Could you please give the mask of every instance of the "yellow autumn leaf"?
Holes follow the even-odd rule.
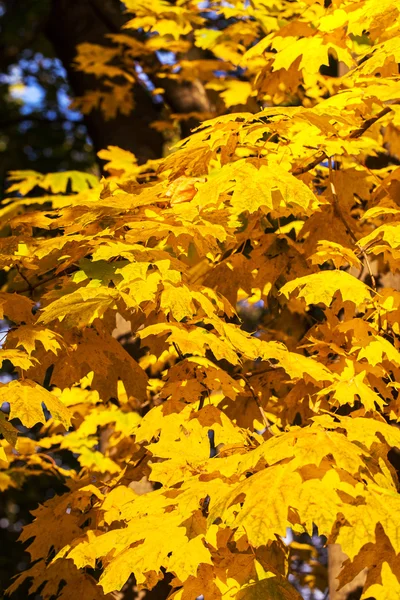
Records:
[[[4,319],[5,316],[11,321],[18,323],[30,323],[33,319],[32,309],[34,305],[33,301],[26,297],[18,294],[12,294],[4,292],[0,292],[0,319]]]
[[[102,316],[108,308],[115,306],[117,294],[113,290],[104,286],[96,288],[81,288],[74,292],[56,300],[43,309],[39,321],[44,324],[47,324],[57,320],[62,321],[64,320],[72,325],[79,326],[89,325],[93,320]]]
[[[347,522],[340,529],[336,542],[340,544],[344,552],[352,559],[356,556],[363,546],[368,543],[375,543],[376,539],[376,529],[377,525],[382,526],[391,543],[396,554],[398,554],[400,546],[400,527],[396,519],[393,519],[393,514],[397,514],[400,503],[398,491],[387,490],[375,485],[370,484],[363,503],[354,502],[350,505],[347,505],[345,513]]]
[[[367,411],[374,411],[378,408],[382,409],[385,404],[384,400],[365,382],[367,374],[365,370],[358,373],[355,372],[355,366],[353,361],[346,359],[346,365],[340,375],[336,376],[335,381],[332,385],[318,392],[318,396],[323,396],[327,394],[332,394],[333,399],[341,406],[346,404],[353,405],[357,396]]]
[[[332,242],[323,240],[318,243],[317,251],[309,257],[310,263],[320,265],[328,261],[332,261],[336,269],[347,266],[348,265],[360,268],[361,262],[351,249],[342,246],[334,242]]]
[[[38,361],[32,357],[22,350],[15,349],[11,350],[6,350],[0,349],[0,362],[2,363],[6,360],[10,361],[14,366],[19,368],[23,370],[27,370],[34,365]]]
[[[46,138],[56,173],[39,173],[46,165],[29,153],[32,171],[22,172],[17,161],[10,175],[10,194],[0,211],[2,355],[7,378],[12,365],[20,378],[0,387],[3,410],[0,419],[0,489],[10,489],[25,512],[24,492],[46,477],[61,478],[66,487],[49,500],[42,499],[19,538],[26,543],[31,562],[9,589],[33,596],[110,600],[134,583],[140,596],[168,586],[170,600],[212,600],[299,599],[330,587],[312,533],[317,529],[327,544],[338,543],[348,555],[338,580],[343,586],[369,566],[363,594],[385,599],[396,594],[400,578],[399,479],[395,463],[400,445],[400,290],[399,191],[400,187],[399,0],[329,3],[322,0],[271,4],[263,0],[211,3],[125,0],[123,29],[107,35],[107,43],[82,36],[74,58],[74,80],[83,83],[72,105],[86,116],[98,166],[84,138],[71,148],[71,132],[53,122],[59,144],[56,153]],[[59,26],[47,29],[75,47],[64,3],[55,3]],[[8,162],[18,157],[19,125],[12,122],[5,141]],[[285,544],[286,529],[313,537],[310,544]],[[86,2],[79,5],[82,24],[102,15]],[[32,148],[40,119],[40,109],[26,124]],[[79,161],[88,172],[71,171]],[[23,110],[26,93],[13,108]],[[298,572],[296,554],[307,565]]]
[[[266,212],[275,211],[283,215],[288,214],[307,213],[318,206],[318,200],[306,185],[277,164],[269,165],[265,160],[247,159],[242,159],[225,166],[210,175],[206,183],[200,183],[196,186],[198,190],[194,200],[203,206],[216,201],[221,194],[233,191],[230,201],[235,216],[246,211],[252,213],[260,209]]]
[[[364,598],[372,597],[378,600],[391,600],[396,598],[400,598],[400,583],[397,574],[386,561],[382,563],[381,578],[381,582],[370,585],[368,587],[363,593]]]
[[[5,440],[14,447],[16,445],[18,432],[13,426],[12,424],[7,421],[5,415],[0,411],[0,432]]]
[[[21,325],[17,330],[11,331],[8,335],[8,341],[15,341],[16,347],[21,346],[25,349],[29,356],[33,353],[38,342],[40,342],[46,351],[50,351],[55,354],[61,349],[62,338],[54,332],[49,329],[35,326]]]
[[[28,193],[36,186],[55,194],[66,191],[70,184],[72,192],[80,192],[97,185],[98,181],[97,177],[93,175],[76,171],[68,171],[57,173],[53,173],[44,175],[34,171],[11,171],[10,181],[14,182],[7,191],[12,192],[17,191],[24,195]]]
[[[287,580],[287,579],[272,572],[269,572],[267,576],[259,581],[244,586],[238,591],[236,596],[237,600],[257,600],[260,598],[278,598],[284,600],[301,600],[302,596],[295,589]],[[228,593],[222,597],[225,598],[229,598]]]
[[[247,534],[250,544],[257,546],[265,544],[275,539],[275,535],[285,536],[287,528],[290,524],[288,512],[290,503],[289,498],[297,486],[301,484],[300,474],[294,471],[290,465],[276,465],[254,475],[247,481],[236,487],[230,495],[221,499],[214,507],[210,513],[210,523],[214,521],[217,517],[221,517],[228,526],[243,527]],[[243,504],[240,511],[233,511],[234,502]],[[269,496],[275,498],[272,505],[268,500]],[[243,495],[246,496],[243,503]]]
[[[135,168],[137,164],[137,160],[134,154],[129,151],[120,148],[116,146],[108,146],[107,148],[98,152],[98,156],[103,160],[108,161],[103,167],[112,174],[118,175],[127,172],[132,172]]]
[[[288,282],[280,289],[280,293],[288,298],[295,290],[299,290],[297,297],[304,298],[307,304],[314,304],[323,303],[326,307],[330,305],[336,293],[340,291],[343,301],[348,301],[354,303],[359,307],[371,301],[371,292],[369,287],[355,277],[344,271],[338,270],[331,271],[323,271],[305,276]]]
[[[208,348],[212,351],[217,360],[224,358],[233,364],[237,364],[239,359],[232,346],[225,343],[215,334],[200,327],[195,327],[190,330],[175,325],[163,324],[151,325],[139,332],[140,338],[145,339],[151,336],[167,336],[167,342],[171,344],[175,344],[183,355],[187,354],[195,356],[205,356]]]
[[[0,386],[0,404],[7,401],[10,405],[10,419],[19,418],[26,427],[31,427],[37,423],[44,423],[46,419],[43,411],[42,404],[44,404],[51,414],[54,420],[59,422],[66,428],[70,426],[71,415],[69,411],[56,396],[36,383],[26,379],[24,380],[15,380]]]
[[[185,318],[192,318],[196,311],[190,291],[185,285],[175,286],[165,283],[164,288],[161,294],[161,298],[160,305],[166,315],[171,314],[176,321],[181,321]]]
[[[227,108],[233,106],[242,104],[246,104],[247,101],[252,92],[252,87],[249,82],[241,81],[237,81],[226,82],[224,86],[225,87],[224,91],[220,94]]]

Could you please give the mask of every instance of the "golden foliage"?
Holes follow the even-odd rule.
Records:
[[[154,34],[141,42],[125,33],[113,35],[114,48],[81,46],[77,65],[98,77],[119,78],[128,92],[135,77],[128,69],[129,61],[175,47],[177,63],[165,68],[165,78],[186,79],[191,72],[231,107],[257,97],[263,110],[214,115],[161,159],[139,167],[133,154],[112,146],[100,153],[110,175],[100,181],[86,174],[13,172],[10,192],[20,194],[2,209],[1,261],[9,280],[0,295],[0,314],[10,325],[0,357],[12,364],[18,378],[0,386],[1,401],[10,404],[9,416],[1,419],[0,486],[15,485],[35,469],[50,469],[68,480],[68,491],[39,507],[21,535],[35,564],[12,584],[14,590],[28,577],[46,600],[58,593],[62,579],[79,597],[108,598],[133,574],[139,589],[151,590],[168,572],[173,576],[171,598],[184,600],[204,594],[206,600],[269,598],[295,600],[299,595],[289,581],[289,549],[282,540],[288,527],[299,533],[317,528],[329,543],[339,543],[349,559],[343,566],[341,584],[369,566],[363,598],[390,599],[399,593],[400,513],[399,480],[387,453],[400,445],[400,293],[383,280],[400,269],[400,169],[392,164],[381,169],[368,166],[370,158],[399,148],[400,5],[396,0],[323,2],[214,2],[205,10],[194,0],[175,3],[132,0],[124,4],[131,17],[125,28]],[[45,459],[46,451],[74,452],[80,467],[68,472]],[[213,60],[182,61],[178,54],[191,44],[213,52]],[[341,78],[322,74],[332,56],[349,67]],[[100,98],[84,99],[86,109],[103,104],[111,119],[118,108],[115,93],[111,105]],[[18,419],[26,428],[45,421],[35,442],[17,431]],[[121,317],[129,327],[130,345],[121,344],[114,331]],[[215,11],[227,19],[221,31],[209,26]],[[124,65],[117,65],[118,47],[124,47]],[[47,196],[28,195],[38,186]],[[236,78],[238,67],[243,68],[243,81]]]

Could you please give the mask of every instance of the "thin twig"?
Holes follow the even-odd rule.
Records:
[[[323,151],[319,151],[313,160],[303,166],[298,166],[292,169],[292,173],[294,176],[298,176],[305,173],[309,171],[319,164],[325,160],[326,160],[327,156],[325,152]]]
[[[254,389],[253,388],[245,375],[241,374],[240,373],[240,377],[244,380],[250,391],[250,392],[258,407],[263,420],[265,426],[268,431],[270,431],[271,426],[269,421],[262,406],[261,405],[259,399],[255,393]]]
[[[378,186],[381,186],[383,190],[387,193],[388,196],[391,196],[387,187],[384,183],[384,179],[380,179],[377,174],[372,171],[367,165],[362,163],[356,156],[351,157],[362,167],[373,177],[375,178],[378,183]],[[379,189],[379,187],[374,190],[376,193],[376,189]]]
[[[172,344],[174,347],[177,353],[180,360],[183,360],[184,358],[184,356],[181,351],[179,347],[176,343],[177,342],[172,342]]]
[[[361,266],[360,271],[357,277],[358,280],[362,280],[361,279],[363,275],[365,266],[364,263],[361,263]]]
[[[28,286],[24,288],[15,291],[20,294],[30,291],[31,292],[42,285],[47,283],[52,280],[64,275],[72,267],[68,267],[57,273],[55,273],[47,278],[48,279],[43,279],[35,283],[29,282],[26,277],[23,276],[20,272],[17,265],[15,265],[19,273],[23,279],[27,282]],[[74,271],[70,271],[71,274]]]
[[[200,396],[198,411],[202,410],[202,409],[204,406],[205,401],[206,397],[209,399],[210,405],[211,403],[210,391],[209,388],[202,382],[200,382],[200,385],[204,388],[204,392],[201,393],[201,398]]]
[[[364,134],[366,130],[370,128],[376,122],[387,114],[393,110],[388,106],[379,112],[376,116],[369,119],[365,120],[363,124],[359,129],[355,130],[350,134],[349,139],[356,139],[360,137]]]
[[[18,273],[22,279],[26,282],[28,287],[25,291],[29,291],[32,296],[32,294],[34,289],[32,286],[32,285],[28,279],[24,274],[17,263],[15,263],[15,266]]]
[[[351,228],[344,215],[342,211],[340,206],[338,197],[336,193],[336,189],[334,184],[332,175],[333,171],[332,164],[332,158],[328,156],[329,173],[329,177],[330,187],[334,203],[334,210],[336,214],[340,219],[345,227],[347,232],[355,243],[357,244],[358,240]]]
[[[247,373],[247,377],[249,378],[264,374],[270,372],[275,371],[276,369],[276,367],[268,367],[259,371]]]
[[[365,249],[359,246],[357,237],[355,235],[345,217],[341,209],[333,180],[332,157],[328,157],[329,169],[329,176],[330,186],[334,204],[334,210],[336,214],[340,219],[344,225],[348,233],[360,250],[361,255],[362,255],[371,280],[371,286],[375,294],[377,294],[377,287],[375,278]],[[381,317],[379,307],[379,305],[375,305],[378,315],[378,326],[380,331],[382,329],[381,322]]]
[[[328,158],[329,166],[329,172],[330,186],[332,195],[334,202],[334,209],[337,215],[341,220],[345,227],[348,233],[358,247],[358,240],[351,228],[344,215],[341,209],[332,176],[333,171],[332,166],[332,158],[330,157]],[[376,294],[377,292],[376,281],[372,271],[371,266],[369,262],[368,257],[364,249],[360,247],[360,252],[364,258],[371,280],[373,289]]]

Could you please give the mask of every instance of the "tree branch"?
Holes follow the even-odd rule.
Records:
[[[365,120],[361,127],[351,132],[348,139],[356,139],[362,136],[370,127],[387,114],[393,110],[388,106],[383,109],[375,116],[369,119]],[[315,167],[320,163],[328,159],[328,155],[324,151],[320,151],[311,161],[303,166],[295,166],[292,170],[292,175],[298,176],[305,173],[309,171]]]
[[[376,122],[387,114],[393,110],[388,106],[379,112],[376,116],[366,120],[360,128],[354,131],[349,135],[350,139],[356,139],[360,137]]]

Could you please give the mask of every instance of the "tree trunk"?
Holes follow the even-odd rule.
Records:
[[[98,10],[96,3],[89,0],[53,0],[45,31],[63,65],[66,70],[71,87],[76,96],[81,96],[88,90],[99,88],[100,81],[92,75],[76,70],[73,66],[77,45],[84,42],[105,45],[110,43],[105,35],[113,33],[118,26],[116,19],[122,17],[119,0],[102,0],[102,12]],[[115,145],[134,152],[140,163],[162,156],[164,140],[162,134],[151,128],[150,124],[159,117],[159,111],[146,89],[136,83],[133,90],[136,106],[128,116],[118,113],[115,118],[106,120],[101,110],[95,109],[83,118],[96,152],[110,145]]]
[[[45,31],[65,69],[74,94],[79,97],[89,90],[99,88],[101,81],[92,75],[76,70],[73,66],[77,45],[86,42],[107,46],[111,43],[105,35],[119,32],[125,20],[122,13],[119,0],[52,0],[50,15],[45,27]],[[135,84],[133,88],[135,107],[128,115],[117,114],[115,118],[106,120],[103,113],[97,109],[84,116],[85,123],[96,153],[111,144],[133,152],[137,156],[139,163],[162,156],[164,141],[162,134],[149,126],[154,121],[160,119],[160,108],[154,103],[150,94],[143,85]],[[177,113],[204,112],[210,111],[209,99],[202,84],[196,81],[180,82],[162,79],[166,100],[171,110]],[[195,119],[182,124],[182,135],[188,135],[190,127],[198,125]]]
[[[353,580],[345,585],[338,592],[337,588],[339,584],[337,578],[341,570],[342,564],[348,557],[343,553],[339,544],[330,544],[328,547],[328,568],[329,600],[359,600],[366,579],[367,569],[365,569],[358,574]]]

